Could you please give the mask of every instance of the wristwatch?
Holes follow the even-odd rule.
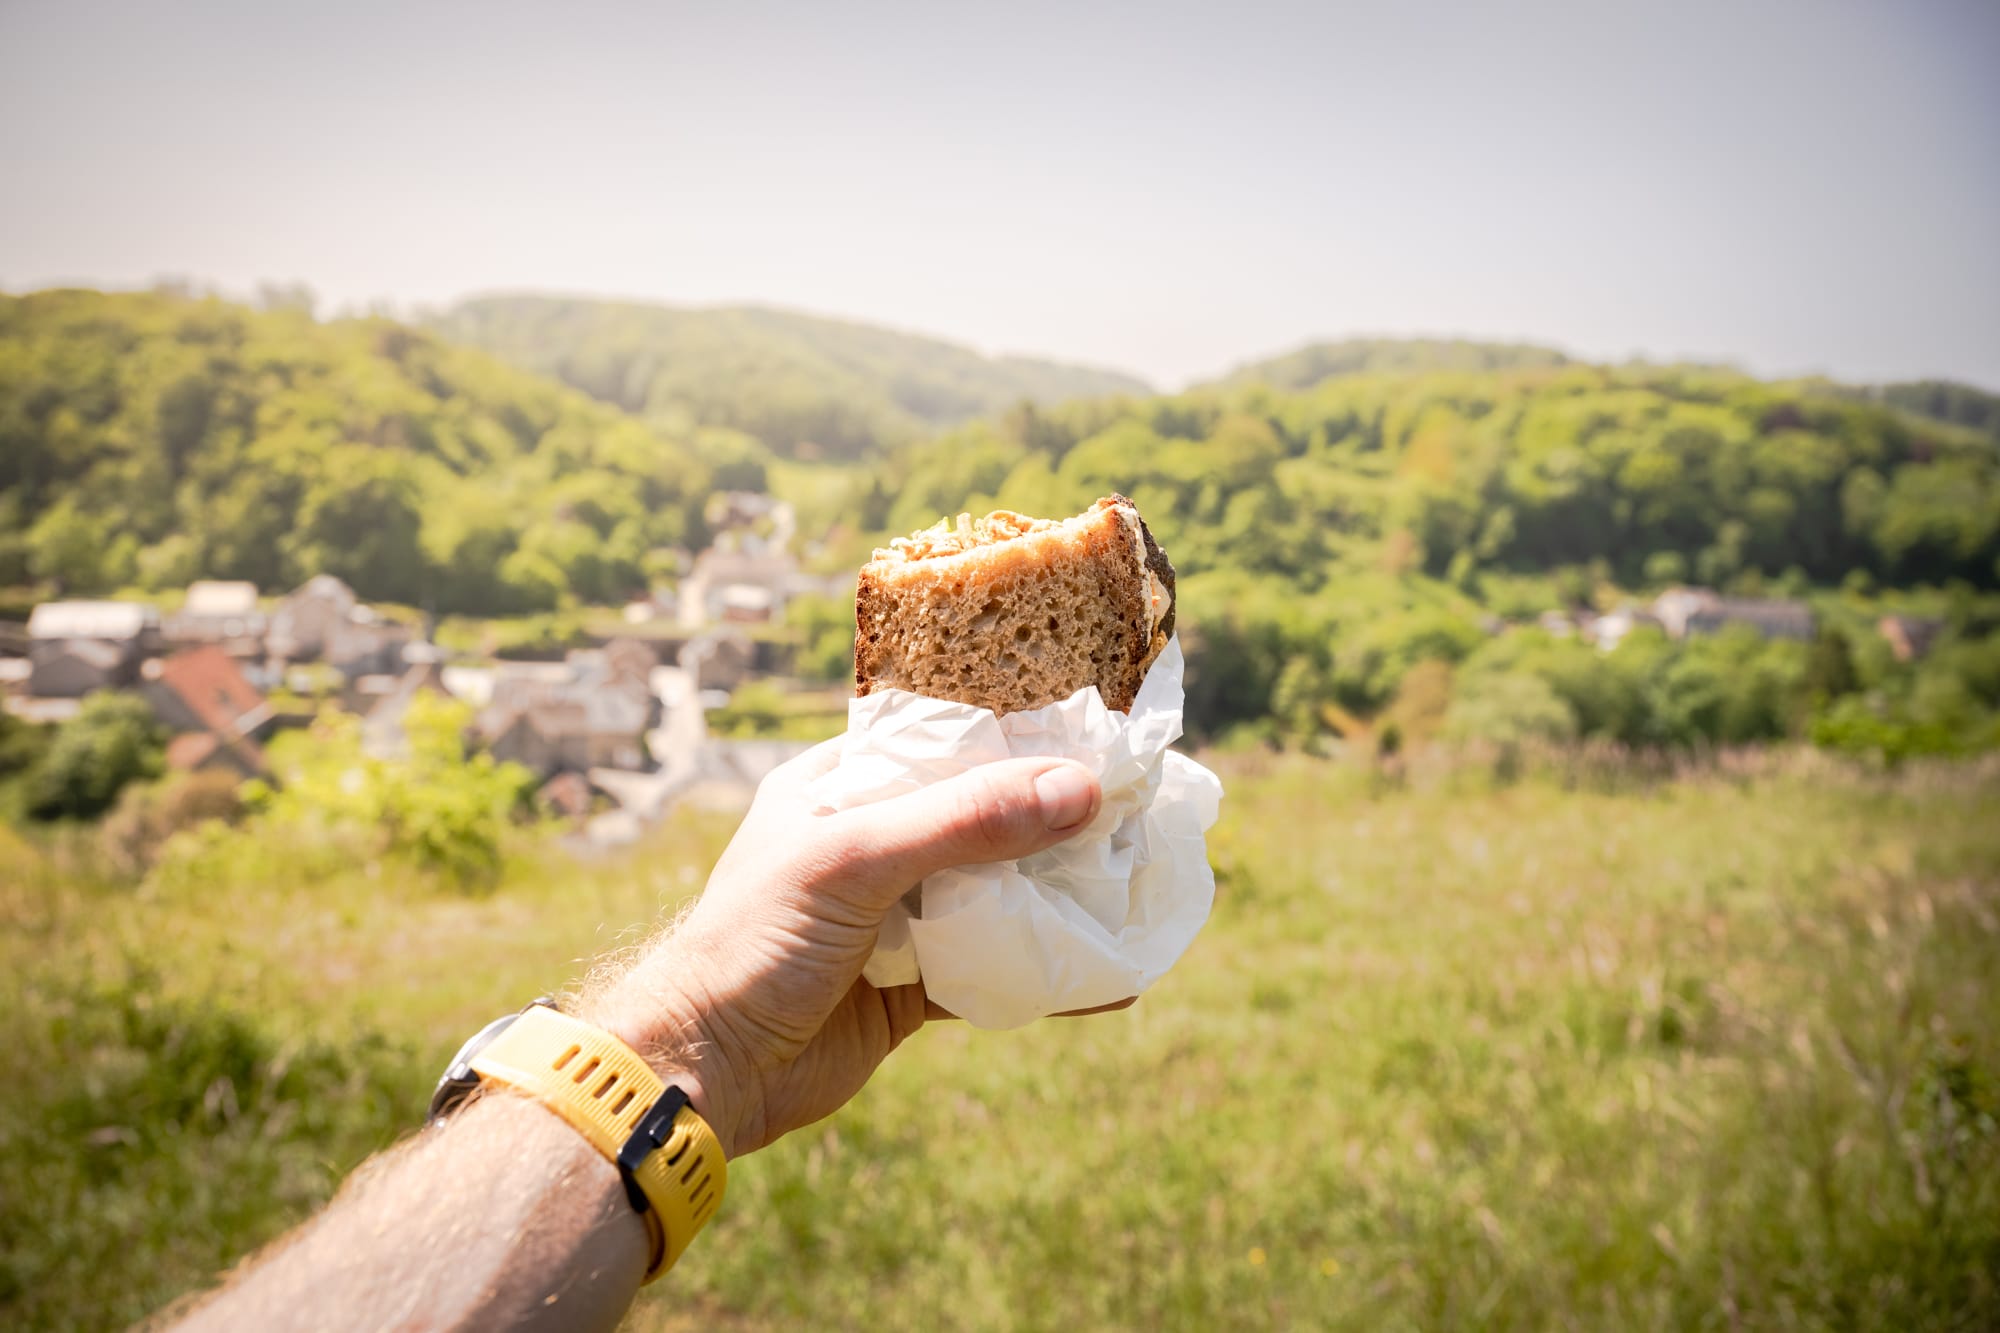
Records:
[[[605,1031],[560,1012],[546,996],[485,1026],[456,1053],[433,1094],[427,1124],[442,1122],[487,1079],[508,1086],[533,1098],[572,1126],[618,1168],[630,1203],[646,1223],[651,1248],[645,1282],[652,1282],[669,1270],[716,1210],[726,1187],[727,1168],[715,1131],[692,1109],[685,1091],[665,1083],[628,1045]]]

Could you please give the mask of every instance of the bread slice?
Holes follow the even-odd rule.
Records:
[[[1041,707],[1095,684],[1108,708],[1129,713],[1147,669],[1167,643],[1174,624],[1174,570],[1129,499],[1112,494],[1067,521],[1035,519],[1000,510],[975,523],[967,514],[879,549],[861,571],[857,590],[856,695],[892,688],[983,707],[1002,714]]]

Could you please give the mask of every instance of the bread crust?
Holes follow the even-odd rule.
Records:
[[[1001,513],[982,523],[979,534],[962,518],[958,537],[935,531],[879,553],[862,570],[856,589],[856,696],[895,687],[1009,713],[1043,706],[1095,684],[1108,707],[1129,713],[1148,668],[1166,643],[1174,624],[1174,569],[1129,499],[1113,494],[1074,519],[1055,524]]]

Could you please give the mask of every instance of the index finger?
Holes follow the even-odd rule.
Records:
[[[836,767],[840,759],[843,737],[837,736],[818,743],[771,769],[757,788],[760,796],[768,792],[798,792]]]

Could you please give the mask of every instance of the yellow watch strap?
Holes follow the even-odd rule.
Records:
[[[501,1082],[531,1096],[565,1120],[615,1165],[646,1113],[659,1102],[667,1086],[631,1047],[607,1032],[539,1004],[526,1010],[471,1060],[471,1068],[482,1078]],[[696,1234],[712,1217],[726,1188],[727,1166],[714,1130],[685,1103],[675,1113],[669,1134],[629,1172],[650,1206],[642,1212],[653,1248],[645,1281],[650,1283],[671,1268]]]

